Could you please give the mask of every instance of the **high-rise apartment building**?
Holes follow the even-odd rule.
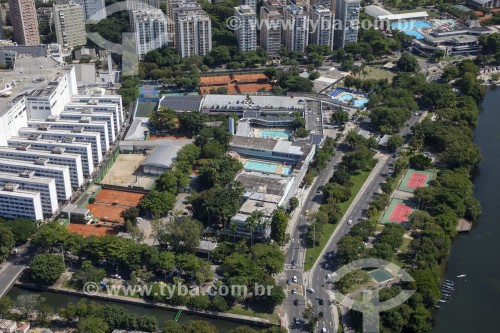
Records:
[[[340,28],[334,32],[334,44],[335,48],[339,48],[344,47],[348,43],[353,42],[357,42],[358,34],[358,29],[357,24],[359,20],[361,1],[359,0],[337,0],[336,7],[335,18],[338,24],[340,24]]]
[[[139,59],[143,59],[145,54],[150,51],[164,47],[168,44],[167,18],[160,9],[155,10],[141,11],[133,11],[131,18],[133,31],[135,36],[136,48]]]
[[[54,18],[54,23],[56,32],[57,42],[61,45],[63,49],[70,50],[77,46],[82,46],[86,44],[87,40],[86,35],[84,13],[82,6],[70,0],[70,2],[66,4],[53,4]]]
[[[160,7],[160,0],[126,0],[127,8],[129,11],[144,10],[148,10],[159,9]]]
[[[73,0],[75,1],[75,3],[79,4],[83,7],[84,11],[84,17],[85,21],[92,18],[92,20],[99,21],[97,20],[105,19],[106,17],[105,2],[104,0]]]
[[[319,45],[327,45],[331,50],[333,46],[333,20],[334,18],[331,10],[322,5],[313,5],[311,9],[310,18],[311,22],[310,27],[310,36],[309,43]]]
[[[257,47],[257,20],[255,11],[247,5],[242,5],[234,8],[234,15],[237,19],[235,29],[235,35],[238,43],[239,51],[246,51],[255,50]]]
[[[284,39],[284,45],[288,52],[304,52],[308,44],[309,30],[309,16],[302,6],[294,5],[288,5],[285,10],[284,15],[285,21],[283,29]]]
[[[256,14],[257,12],[257,6],[258,0],[240,0],[240,4],[242,5],[246,5],[253,9]]]
[[[260,34],[260,45],[266,52],[267,58],[275,58],[279,57],[279,51],[282,45],[282,14],[278,11],[274,9],[267,7],[261,7],[260,16],[261,23]]]
[[[175,11],[175,45],[181,57],[187,57],[197,55],[205,56],[212,50],[212,38],[211,21],[207,14],[202,9],[192,10],[188,10],[180,9]]]
[[[40,44],[40,39],[39,35],[35,4],[34,0],[9,0],[9,8],[15,41],[20,45],[36,45]]]

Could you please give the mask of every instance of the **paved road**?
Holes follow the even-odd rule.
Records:
[[[10,289],[14,283],[27,266],[22,265],[18,265],[6,263],[0,272],[0,298],[4,296]]]
[[[330,267],[326,270],[324,264],[328,261],[327,254],[335,252],[338,241],[349,232],[351,227],[360,221],[371,200],[372,196],[380,191],[380,185],[384,180],[385,176],[390,172],[390,168],[395,159],[392,155],[378,154],[379,161],[346,213],[312,270],[303,274],[303,260],[310,260],[305,255],[307,226],[306,225],[306,211],[313,212],[317,210],[322,201],[322,196],[320,188],[328,182],[332,175],[336,165],[340,162],[344,152],[338,149],[336,155],[329,163],[324,172],[318,176],[301,208],[301,214],[297,226],[291,236],[292,240],[286,255],[286,269],[285,274],[286,278],[292,280],[295,275],[298,283],[287,286],[287,297],[284,305],[287,312],[289,332],[300,332],[303,328],[303,320],[302,316],[306,303],[306,297],[313,306],[317,314],[322,312],[323,316],[318,323],[318,329],[326,328],[326,332],[336,332],[338,321],[335,307],[329,304],[330,297],[325,282],[326,275],[332,272],[333,265],[329,263]],[[410,133],[412,126],[426,115],[413,115],[399,134],[404,137]],[[289,290],[295,286],[298,293],[292,294]],[[315,293],[309,293],[305,290],[311,286]],[[298,318],[302,321],[297,325],[294,322],[294,318]],[[323,305],[319,305],[319,299],[323,299]],[[293,260],[296,264],[295,268],[291,266]],[[349,220],[353,221],[352,225],[347,224]],[[294,300],[297,300],[297,305],[294,305]]]

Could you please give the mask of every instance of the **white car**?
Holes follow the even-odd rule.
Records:
[[[297,277],[295,276],[293,276],[292,280],[295,284],[297,281]]]
[[[353,221],[352,220],[351,218],[349,221],[348,219],[348,225],[351,225]]]
[[[308,287],[307,292],[312,293],[314,293],[314,289],[310,288],[309,289]]]

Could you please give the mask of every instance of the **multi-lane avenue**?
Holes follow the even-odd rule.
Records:
[[[322,201],[321,187],[328,183],[336,167],[344,154],[342,144],[337,150],[335,155],[328,164],[324,171],[319,175],[301,202],[300,213],[291,233],[291,240],[286,253],[285,278],[291,284],[286,284],[287,297],[284,304],[288,321],[288,329],[292,332],[299,332],[305,329],[304,320],[302,315],[307,303],[311,304],[316,312],[322,315],[317,326],[317,332],[336,332],[339,319],[335,305],[331,302],[330,285],[325,283],[326,275],[333,272],[334,268],[327,255],[334,256],[336,245],[341,238],[348,233],[351,227],[360,221],[363,216],[363,211],[367,209],[373,194],[380,192],[380,185],[389,172],[391,166],[395,159],[395,155],[377,153],[378,162],[365,183],[358,193],[354,200],[325,247],[322,253],[311,270],[307,272],[303,271],[304,261],[310,259],[305,257],[307,226],[307,215],[317,211]],[[399,134],[405,137],[410,133],[410,128],[425,116],[420,113],[411,117]],[[308,292],[309,287],[314,292]],[[327,260],[329,265],[325,266]]]

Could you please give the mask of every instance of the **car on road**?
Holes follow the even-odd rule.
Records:
[[[307,292],[312,293],[314,293],[314,289],[313,288],[309,288],[308,287]]]
[[[297,276],[293,276],[292,281],[295,283],[298,281]]]
[[[404,126],[409,127],[411,125],[408,123]]]
[[[328,252],[327,258],[329,259],[333,258],[333,254],[331,251],[329,254]]]
[[[348,225],[351,225],[352,223],[352,219],[348,220]]]
[[[306,216],[310,215],[309,214],[309,210],[306,210],[305,213]]]
[[[296,262],[294,258],[291,262],[291,265],[294,266],[296,265]]]
[[[290,285],[292,283],[290,279],[287,279],[286,283],[288,284],[286,285]]]
[[[294,317],[294,323],[295,325],[299,325],[300,323],[300,318],[298,317]]]
[[[323,312],[319,312],[318,315],[319,318],[323,318]]]
[[[327,332],[326,328],[322,328],[320,332],[322,333],[326,333]]]
[[[298,304],[298,299],[295,299],[293,302],[293,303],[296,307]]]
[[[319,301],[318,299],[319,305],[323,305],[324,304],[324,300],[323,299],[319,299]]]
[[[294,287],[291,291],[292,294],[296,294],[297,293],[297,289],[295,288]]]
[[[329,264],[327,263],[324,264],[324,269],[328,269],[329,268]]]

